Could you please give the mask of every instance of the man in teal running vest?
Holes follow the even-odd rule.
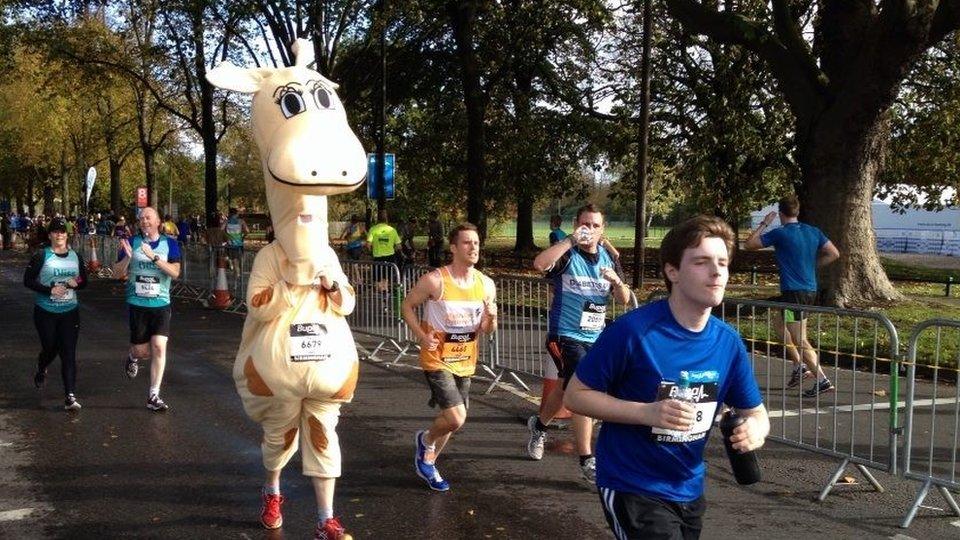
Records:
[[[126,298],[129,309],[129,318],[131,333],[130,350],[126,363],[126,373],[131,379],[137,376],[139,358],[152,358],[150,383],[147,406],[152,411],[165,411],[168,407],[159,395],[166,361],[166,349],[171,318],[170,299],[171,280],[179,275],[181,255],[176,239],[160,234],[160,218],[155,209],[148,207],[143,209],[139,219],[141,233],[129,240],[121,239],[118,260],[113,267],[115,275],[127,275]]]

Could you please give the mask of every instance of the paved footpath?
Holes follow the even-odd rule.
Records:
[[[38,345],[32,322],[32,293],[20,285],[26,255],[0,251],[0,521],[0,538],[310,538],[315,511],[310,483],[300,473],[296,457],[283,476],[285,526],[279,531],[266,532],[257,525],[261,471],[258,427],[244,416],[230,376],[243,317],[206,310],[195,304],[175,301],[171,344],[163,395],[172,408],[163,415],[146,410],[147,372],[131,382],[122,372],[127,338],[126,315],[119,284],[97,279],[82,293],[79,388],[82,412],[64,413],[57,362],[41,395],[30,382]],[[430,492],[413,473],[413,433],[432,420],[422,375],[413,365],[392,366],[363,360],[355,402],[344,407],[339,430],[344,456],[344,476],[338,483],[336,510],[357,540],[402,538],[473,539],[495,538],[610,539],[595,492],[580,479],[568,431],[553,431],[543,462],[527,460],[525,419],[536,407],[517,393],[498,391],[482,396],[486,384],[475,383],[467,426],[453,440],[438,465],[453,489],[444,494]],[[738,487],[733,481],[716,435],[709,446],[708,510],[703,538],[891,538],[958,538],[960,531],[950,519],[925,510],[908,531],[896,528],[918,485],[878,474],[887,491],[881,494],[860,485],[836,489],[823,504],[811,501],[837,464],[835,460],[773,443],[762,451],[765,481],[749,488]]]

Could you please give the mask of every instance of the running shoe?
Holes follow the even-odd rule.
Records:
[[[278,494],[271,494],[261,493],[262,499],[262,505],[260,513],[260,522],[265,529],[276,529],[281,527],[283,521],[281,511],[281,505],[285,502],[285,498]]]
[[[803,393],[803,397],[812,398],[817,396],[817,395],[835,390],[834,386],[830,380],[825,378],[817,383],[811,388]]]
[[[314,540],[345,540],[353,537],[345,533],[345,529],[336,516],[325,520],[316,526]]]
[[[159,395],[154,394],[149,397],[147,404],[147,408],[153,411],[161,412],[165,411],[169,408],[167,404],[161,399]]]
[[[587,481],[591,483],[596,483],[596,457],[589,457],[580,467],[583,478]]]
[[[791,377],[787,384],[787,388],[793,388],[800,384],[805,379],[813,377],[813,373],[804,365],[802,364],[795,367],[791,373]]]
[[[435,464],[425,462],[426,447],[421,439],[427,430],[423,430],[416,433],[415,438],[416,445],[415,460],[415,470],[417,475],[426,482],[431,490],[444,492],[449,490],[449,483],[442,478],[436,468]]]
[[[74,394],[67,394],[67,395],[64,401],[64,410],[69,411],[77,411],[81,409],[81,405],[76,399]]]
[[[129,356],[128,357],[125,366],[125,372],[128,378],[132,379],[136,377],[138,373],[138,360]]]
[[[40,389],[44,385],[47,373],[47,369],[43,369],[37,371],[33,379],[34,384],[35,388]]]
[[[546,436],[546,432],[537,429],[538,415],[533,415],[529,417],[527,424],[530,434],[527,448],[529,456],[534,460],[541,460],[543,456]]]

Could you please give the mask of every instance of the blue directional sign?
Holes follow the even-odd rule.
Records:
[[[381,180],[378,175],[377,158],[377,153],[368,153],[367,195],[369,199],[377,200],[378,195],[378,190]],[[394,179],[395,163],[395,154],[384,154],[384,171],[385,181],[383,182],[386,200],[393,200],[395,197],[395,183]]]

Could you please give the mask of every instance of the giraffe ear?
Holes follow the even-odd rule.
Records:
[[[256,93],[260,88],[265,75],[262,70],[254,68],[240,68],[227,61],[225,61],[206,73],[206,79],[213,85],[219,88],[245,93]]]

